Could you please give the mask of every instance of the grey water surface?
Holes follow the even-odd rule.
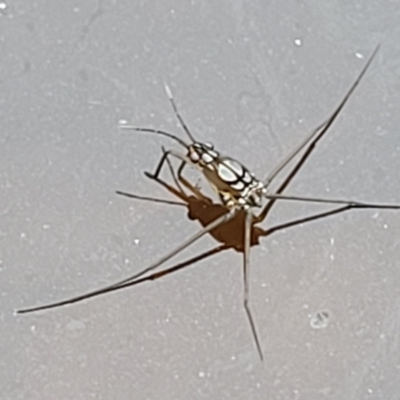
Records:
[[[400,387],[400,212],[371,210],[354,211],[272,235],[251,250],[251,304],[265,358],[260,363],[243,308],[242,256],[231,249],[166,278],[78,304],[34,314],[16,315],[15,310],[68,298],[117,281],[151,264],[201,227],[187,218],[185,208],[130,200],[114,194],[117,190],[170,199],[171,195],[144,176],[143,171],[156,168],[162,145],[179,150],[179,145],[159,136],[117,130],[120,123],[163,129],[184,138],[165,93],[164,84],[169,83],[183,117],[197,139],[214,143],[222,152],[240,160],[262,178],[306,135],[331,114],[350,86],[379,42],[382,48],[344,111],[288,189],[287,194],[354,199],[379,203],[400,203],[400,82],[400,1],[232,1],[144,2],[123,0],[53,1],[0,0],[0,296],[0,399],[58,400],[71,399],[399,399]],[[327,209],[324,205],[278,203],[263,227]],[[207,236],[170,262],[170,266],[216,245],[212,238]],[[195,184],[207,186],[196,171],[187,171]]]

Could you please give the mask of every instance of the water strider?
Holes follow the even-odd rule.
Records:
[[[175,249],[140,272],[113,284],[86,294],[52,304],[21,310],[17,313],[27,313],[69,304],[149,280],[153,280],[194,263],[199,260],[228,248],[234,248],[243,253],[244,299],[244,306],[260,358],[263,359],[261,347],[249,305],[249,289],[248,278],[250,247],[259,243],[259,238],[278,230],[356,208],[399,209],[399,205],[370,204],[348,200],[324,199],[282,195],[283,191],[295,176],[314,149],[317,143],[328,130],[363,77],[380,46],[378,46],[340,104],[331,116],[311,133],[270,172],[264,180],[257,179],[253,173],[241,163],[229,157],[224,157],[210,144],[196,141],[181,117],[168,86],[167,93],[177,118],[191,141],[189,144],[183,140],[167,132],[152,129],[123,126],[122,128],[168,136],[186,148],[186,154],[172,150],[164,151],[154,174],[146,173],[148,177],[166,185],[166,188],[179,197],[189,209],[193,218],[199,220],[203,228]],[[284,224],[265,230],[255,225],[263,221],[277,199],[282,200],[308,201],[322,203],[340,204],[340,207],[330,211]],[[209,233],[223,244],[214,249],[178,265],[142,278],[141,277],[157,268],[207,233]],[[220,197],[222,204],[215,204],[205,197],[181,175],[186,163],[197,166]],[[175,179],[176,189],[165,183],[158,177],[165,162],[169,163],[170,156],[182,160]],[[269,193],[267,188],[276,177],[306,146],[308,146],[284,182],[275,193]],[[253,213],[254,208],[261,208],[264,198],[267,202],[257,217]],[[185,194],[180,183],[194,194],[190,196]],[[200,205],[199,214],[193,214],[194,204]],[[133,197],[139,196],[118,192]]]

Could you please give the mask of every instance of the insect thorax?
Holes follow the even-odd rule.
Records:
[[[251,207],[261,207],[262,203],[262,199],[266,192],[263,182],[259,181],[245,166],[231,158],[223,157],[215,150],[211,144],[198,142],[193,144],[189,147],[188,156],[193,164],[197,165],[202,171],[204,175],[221,199],[224,205],[230,208],[238,207],[242,209],[247,209]]]

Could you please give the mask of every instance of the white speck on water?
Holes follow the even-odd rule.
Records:
[[[7,8],[7,4],[3,2],[0,2],[0,10],[5,10]]]
[[[136,245],[138,245],[140,241],[139,239],[134,239],[135,246]]]
[[[49,229],[50,225],[49,224],[45,224],[41,227],[43,227],[43,229]]]
[[[360,59],[364,59],[364,55],[358,52],[357,53],[356,51],[355,56]]]
[[[20,237],[24,239],[25,237],[26,239],[26,233],[22,232],[20,235]]]
[[[204,378],[205,377],[205,373],[202,371],[200,371],[198,375],[199,375],[200,378]]]
[[[300,38],[296,38],[294,41],[295,45],[300,46],[302,45],[302,40]]]
[[[123,119],[120,119],[118,122],[119,125],[123,125],[127,124],[127,120]]]
[[[129,264],[130,262],[131,261],[127,258],[125,258],[124,261],[125,264]]]

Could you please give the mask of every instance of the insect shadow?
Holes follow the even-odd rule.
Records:
[[[136,130],[163,134],[177,140],[189,150],[189,156],[182,156],[175,152],[163,150],[163,155],[155,174],[145,173],[148,177],[157,181],[173,194],[182,200],[180,204],[187,207],[189,218],[200,222],[203,228],[171,252],[140,272],[104,288],[70,299],[42,306],[19,310],[18,313],[25,313],[47,309],[73,303],[140,283],[147,280],[154,280],[195,263],[200,260],[227,249],[232,248],[243,253],[244,306],[260,358],[264,358],[249,304],[248,269],[249,265],[250,247],[259,244],[260,238],[280,230],[340,213],[355,208],[400,209],[398,205],[369,204],[347,200],[319,199],[296,196],[286,196],[282,195],[287,186],[296,175],[321,139],[331,126],[366,71],[377,51],[377,47],[359,76],[331,117],[312,132],[273,170],[263,182],[257,180],[244,166],[232,159],[220,156],[210,145],[197,142],[189,145],[169,133],[148,129],[137,128]],[[278,199],[282,200],[307,201],[340,204],[341,207],[308,217],[289,222],[264,230],[256,225],[264,220]],[[222,244],[185,262],[141,278],[144,275],[154,270],[207,233],[211,235]],[[223,204],[215,204],[192,185],[181,174],[183,166],[187,163],[196,164],[201,159],[203,163],[199,166],[206,178],[216,190]],[[308,146],[288,176],[274,193],[268,195],[266,188],[276,176],[305,146]],[[175,188],[159,178],[161,167],[165,161],[169,164],[175,183]],[[178,170],[178,177],[176,178],[168,157],[171,153],[183,162]],[[258,205],[261,196],[269,201],[256,218],[252,214],[250,208]],[[184,129],[191,136],[177,110],[171,94],[168,94],[176,114]],[[117,193],[131,197],[178,204],[160,199],[148,198],[122,192]],[[192,192],[192,195],[187,195],[182,188],[180,183]],[[224,172],[221,181],[216,181],[217,174],[221,179],[221,164]],[[236,173],[234,181],[228,182],[227,177],[231,176]]]

